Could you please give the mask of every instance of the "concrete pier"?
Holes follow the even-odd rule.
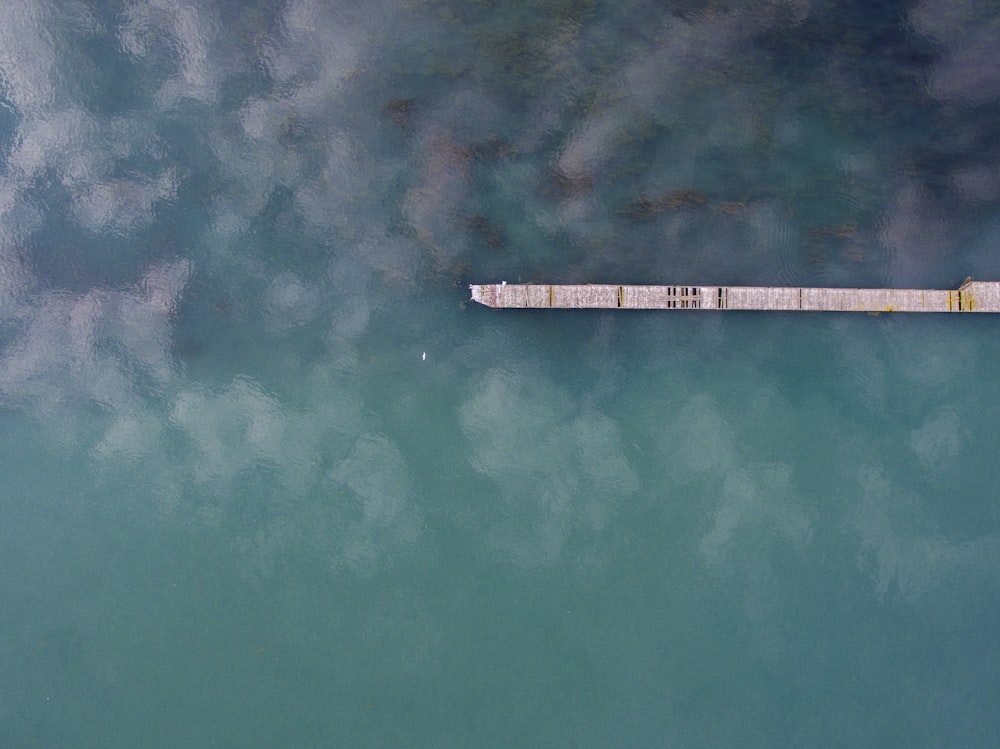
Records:
[[[870,312],[1000,312],[1000,282],[980,282],[968,280],[957,290],[913,289],[883,289],[781,287],[692,286],[588,284],[584,285],[528,284],[471,284],[472,301],[497,309],[549,308],[568,309],[678,309]]]

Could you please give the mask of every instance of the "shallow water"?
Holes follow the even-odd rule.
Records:
[[[995,501],[999,349],[991,316],[494,312],[465,304],[467,283],[501,281],[957,286],[965,276],[1000,280],[998,17],[989,3],[678,2],[388,3],[14,0],[0,5],[0,738],[3,746],[557,746],[994,745],[999,731],[1000,510]]]

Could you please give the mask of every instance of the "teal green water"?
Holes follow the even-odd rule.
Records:
[[[510,281],[955,286],[966,276],[1000,280],[999,18],[992,4],[819,2],[394,2],[10,1],[0,5],[0,739],[2,747],[995,746],[1000,735],[1000,512],[997,463],[1000,348],[993,316],[497,312],[466,304],[468,282]]]

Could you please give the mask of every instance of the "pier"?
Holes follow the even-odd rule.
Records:
[[[534,284],[474,284],[470,286],[472,301],[497,309],[659,309],[774,311],[823,311],[879,313],[900,312],[1000,312],[1000,282],[983,282],[968,280],[957,290],[919,289],[701,286],[585,284],[581,285]]]

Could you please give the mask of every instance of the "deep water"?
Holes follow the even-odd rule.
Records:
[[[952,287],[968,276],[1000,281],[1000,17],[993,2],[764,0],[738,2],[183,0],[6,0],[0,4],[0,747],[994,747],[1000,740],[1000,468],[1000,316],[498,311],[467,304],[469,282],[518,281]]]

